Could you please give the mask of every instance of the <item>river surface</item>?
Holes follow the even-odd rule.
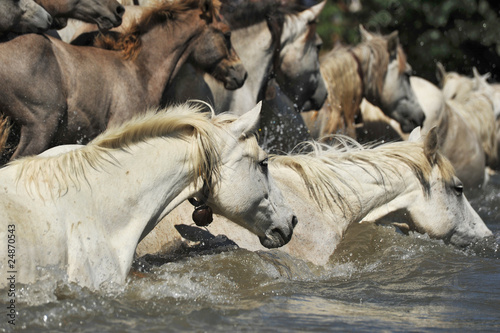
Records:
[[[391,227],[361,225],[351,228],[327,267],[316,267],[275,251],[255,253],[241,249],[227,248],[222,251],[191,254],[155,267],[150,273],[130,276],[125,286],[110,286],[96,293],[64,281],[64,276],[58,271],[47,269],[47,279],[32,285],[17,285],[15,330],[62,332],[93,332],[237,331],[345,331],[368,332],[443,332],[500,332],[500,176],[495,176],[486,188],[469,200],[495,235],[492,239],[465,249],[459,249],[421,234],[404,235]],[[14,327],[7,322],[7,290],[0,290],[1,319],[0,332],[11,331]]]

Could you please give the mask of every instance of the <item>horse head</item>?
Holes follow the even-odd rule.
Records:
[[[244,83],[247,77],[247,73],[239,57],[231,44],[231,32],[229,26],[220,20],[211,0],[201,0],[200,5],[201,15],[205,20],[207,24],[204,30],[199,36],[200,43],[193,43],[194,49],[190,57],[191,63],[212,75],[214,78],[223,83],[225,88],[231,90],[240,88]]]
[[[221,139],[222,150],[221,155],[222,162],[219,179],[214,180],[213,190],[208,197],[207,204],[212,208],[214,213],[222,215],[242,226],[259,236],[262,245],[268,248],[279,247],[287,243],[291,238],[294,227],[297,223],[297,219],[290,208],[285,203],[282,193],[276,185],[268,170],[267,159],[267,154],[259,147],[255,134],[258,127],[261,107],[261,102],[256,107],[244,114],[233,122],[224,124],[225,130]],[[224,117],[223,114],[216,117]]]
[[[368,46],[358,58],[362,63],[364,75],[363,80],[367,100],[380,107],[383,112],[388,116],[396,120],[400,123],[403,132],[408,133],[418,126],[422,126],[425,116],[411,87],[410,82],[411,67],[407,62],[404,52],[400,45],[397,31],[385,36],[380,36],[372,34],[360,26],[362,45]]]
[[[33,32],[42,32],[48,30],[52,23],[52,17],[45,9],[32,0],[5,0],[0,2],[0,32],[16,32],[20,33]]]
[[[122,22],[122,18],[125,12],[125,8],[120,3],[115,0],[84,0],[76,2],[75,7],[72,12],[74,13],[74,18],[83,21],[97,24],[100,30],[106,31],[114,27],[120,26]]]
[[[475,90],[474,81],[470,78],[453,71],[447,72],[444,66],[438,61],[436,68],[436,76],[438,80],[439,85],[442,90],[445,100],[456,100],[460,102],[463,102],[471,92]]]
[[[327,97],[327,92],[326,85],[320,72],[319,53],[322,41],[316,31],[318,17],[326,2],[325,0],[295,15],[286,15],[282,31],[281,44],[278,55],[279,59],[274,59],[279,63],[274,65],[276,73],[277,82],[288,97],[292,99],[298,110],[302,111],[315,110],[320,109]]]
[[[403,221],[396,224],[402,231],[415,231],[428,234],[431,238],[442,239],[447,242],[460,247],[467,246],[493,234],[472,207],[464,194],[464,188],[462,183],[455,175],[454,169],[450,163],[439,151],[439,140],[436,126],[422,139],[420,135],[420,128],[416,128],[411,134],[408,141],[418,143],[423,164],[420,172],[416,176],[414,181],[405,180],[406,189],[404,194],[398,196],[384,209],[375,210],[370,213],[370,219],[378,215],[374,220]]]

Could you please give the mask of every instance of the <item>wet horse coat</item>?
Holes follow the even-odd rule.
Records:
[[[39,268],[56,267],[66,271],[69,280],[92,289],[115,283],[124,283],[131,264],[137,243],[166,215],[180,203],[190,197],[202,198],[216,213],[224,215],[253,232],[265,247],[280,247],[290,240],[296,220],[267,171],[267,155],[258,146],[255,136],[260,110],[260,105],[239,118],[229,115],[221,115],[211,119],[208,113],[199,113],[199,107],[183,105],[159,112],[151,111],[118,127],[109,129],[86,146],[58,146],[38,156],[19,159],[0,169],[0,210],[1,238],[7,240],[8,229],[15,233],[17,283],[31,283],[42,277]],[[6,245],[0,251],[0,268],[6,272],[9,258]],[[4,279],[0,284],[2,289],[8,281]]]

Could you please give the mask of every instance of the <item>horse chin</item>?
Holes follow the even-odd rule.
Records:
[[[96,24],[97,24],[100,31],[107,31],[115,27],[121,26],[122,20],[120,17],[116,17],[112,19],[107,17],[101,17],[96,20]]]
[[[217,68],[213,75],[215,78],[223,82],[225,89],[230,90],[235,90],[241,88],[245,82],[248,75],[247,71],[245,69],[241,63],[236,65],[227,67],[227,70],[219,70]]]
[[[296,216],[293,216],[292,221],[291,228],[285,230],[278,228],[274,228],[263,237],[259,236],[259,239],[262,245],[267,248],[277,248],[282,246],[286,244],[292,239],[293,229],[296,225],[298,221]]]

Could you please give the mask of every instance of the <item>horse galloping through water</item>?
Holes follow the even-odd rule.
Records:
[[[32,0],[2,0],[0,3],[0,34],[8,32],[24,33],[29,32],[40,32],[48,30],[52,23],[52,17],[45,9]]]
[[[217,19],[217,3],[209,0],[191,0],[173,3],[166,2],[150,8],[141,18],[116,40],[107,39],[105,45],[111,49],[73,46],[50,37],[30,34],[22,36],[0,45],[0,70],[4,83],[0,89],[0,110],[5,117],[9,117],[13,124],[12,128],[20,132],[19,144],[10,159],[40,153],[51,146],[70,143],[86,143],[103,131],[110,124],[117,124],[129,119],[135,114],[160,103],[163,90],[170,85],[180,66],[188,60],[231,87],[237,87],[243,84],[246,72],[230,43],[228,27]],[[26,86],[25,82],[40,82]]]
[[[422,125],[425,117],[421,108],[410,86],[409,75],[412,70],[406,61],[406,57],[399,43],[397,31],[387,36],[381,36],[370,33],[360,26],[362,42],[355,47],[336,47],[320,58],[321,71],[328,88],[328,98],[321,110],[301,114],[315,139],[340,132],[355,138],[355,118],[359,111],[359,106],[364,96],[371,103],[379,108],[388,116],[398,121],[404,133],[408,133],[416,127]]]
[[[125,11],[124,7],[120,3],[115,0],[81,0],[77,1],[71,0],[34,0],[49,12],[54,19],[65,20],[69,18],[97,24],[100,30],[107,30],[120,25],[122,21],[122,17]]]
[[[29,283],[37,280],[40,267],[58,267],[67,272],[68,279],[95,290],[106,283],[124,283],[132,262],[137,244],[157,223],[179,204],[189,198],[198,198],[217,213],[229,218],[258,236],[263,246],[270,248],[282,246],[290,240],[297,219],[285,204],[282,195],[267,170],[267,154],[258,146],[255,134],[259,119],[260,105],[238,118],[233,115],[222,114],[211,119],[208,113],[198,112],[202,107],[184,104],[164,110],[145,113],[119,126],[110,128],[85,146],[72,145],[55,147],[38,156],[26,157],[12,162],[0,170],[1,183],[0,204],[1,237],[7,239],[8,229],[16,234],[16,263],[18,282]],[[7,246],[0,250],[0,267],[6,271],[8,260]],[[4,288],[6,281],[1,281],[0,286]]]
[[[492,234],[465,197],[461,182],[454,175],[452,165],[438,152],[438,139],[436,130],[430,131],[425,140],[421,139],[419,129],[415,129],[408,141],[385,144],[368,150],[356,143],[343,147],[328,147],[314,143],[312,153],[283,156],[275,156],[270,159],[269,169],[287,201],[294,209],[300,222],[295,228],[292,240],[278,250],[319,265],[326,264],[350,225],[363,221],[394,224],[406,233],[413,231],[428,234],[431,238],[442,239],[459,247],[468,245]],[[220,218],[206,228],[208,232],[189,226],[189,205],[181,205],[159,224],[156,229],[139,244],[137,250],[139,255],[161,251],[175,252],[175,247],[162,246],[167,238],[170,244],[189,244],[186,240],[217,244],[213,239],[221,241],[219,235],[224,235],[239,246],[251,250],[263,250],[262,246],[252,240],[246,231],[224,222]],[[183,233],[184,238],[175,233],[176,229]]]

